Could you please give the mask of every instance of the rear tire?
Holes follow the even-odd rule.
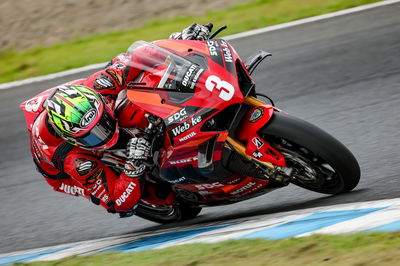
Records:
[[[164,224],[178,222],[188,220],[194,218],[201,212],[202,208],[197,206],[193,206],[185,203],[178,203],[172,206],[167,207],[161,206],[156,206],[156,207],[145,205],[147,204],[140,203],[135,211],[135,215],[154,222]]]
[[[262,128],[259,132],[262,137],[284,155],[288,166],[293,167],[296,171],[297,177],[291,182],[301,187],[317,192],[327,194],[337,194],[350,191],[356,187],[360,178],[360,168],[358,162],[350,151],[341,143],[329,134],[317,127],[305,121],[283,113],[275,112],[268,124]]]

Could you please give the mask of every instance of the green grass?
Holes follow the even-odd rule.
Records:
[[[392,233],[367,233],[332,236],[326,235],[317,235],[308,237],[271,241],[259,239],[251,240],[240,240],[224,242],[213,244],[195,244],[171,247],[165,249],[145,251],[130,253],[107,253],[89,256],[75,256],[52,262],[36,262],[28,265],[41,265],[45,266],[56,265],[60,266],[65,265],[172,265],[176,266],[181,265],[279,265],[386,265],[399,265],[400,259],[400,232]]]
[[[258,0],[230,8],[222,11],[210,12],[202,16],[192,17],[181,17],[170,20],[155,20],[141,27],[126,31],[101,34],[74,41],[47,47],[41,47],[21,52],[16,52],[11,49],[0,51],[0,83],[10,81],[57,72],[90,64],[108,61],[117,54],[126,50],[131,43],[137,40],[144,40],[148,41],[167,38],[170,33],[181,30],[193,22],[205,24],[212,21],[215,26],[228,25],[228,29],[223,33],[226,35],[312,16],[335,11],[378,1],[379,0]]]

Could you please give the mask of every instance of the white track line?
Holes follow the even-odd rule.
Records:
[[[94,64],[82,67],[60,72],[42,76],[35,77],[17,81],[6,83],[4,83],[0,84],[0,90],[10,89],[11,88],[28,84],[51,80],[58,78],[63,77],[74,74],[77,74],[86,71],[98,69],[105,66],[106,63],[100,63],[98,64]]]
[[[400,2],[400,0],[387,0],[379,2],[365,5],[343,10],[335,12],[294,21],[249,31],[244,32],[223,37],[227,40],[232,40],[246,37],[287,28],[308,23],[313,22],[329,19],[335,17],[349,14],[366,10],[374,8],[394,4]],[[11,82],[5,83],[0,84],[0,90],[3,90],[32,83],[35,83],[50,80],[86,71],[98,69],[104,66],[106,63],[99,63],[86,66],[52,74]]]

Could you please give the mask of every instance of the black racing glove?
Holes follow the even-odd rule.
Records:
[[[208,39],[210,35],[210,29],[212,26],[212,24],[207,25],[207,26],[195,23],[193,23],[193,24],[186,28],[181,32],[174,33],[170,35],[169,39],[186,40],[198,40],[203,41]]]
[[[137,177],[142,176],[146,169],[144,162],[142,161],[146,160],[150,155],[150,148],[151,150],[150,144],[147,140],[142,137],[138,138],[134,138],[130,139],[127,145],[126,156],[127,154],[127,159],[125,163],[124,169],[124,173],[129,177]]]

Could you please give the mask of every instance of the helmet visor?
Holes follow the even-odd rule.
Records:
[[[85,147],[92,148],[99,147],[104,145],[113,138],[116,131],[116,120],[109,115],[107,111],[104,111],[102,116],[98,123],[87,133],[82,136],[74,137],[74,141],[79,144]]]

